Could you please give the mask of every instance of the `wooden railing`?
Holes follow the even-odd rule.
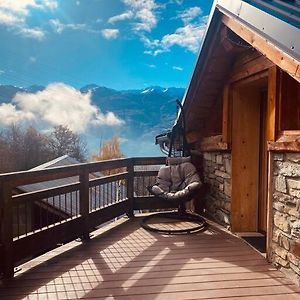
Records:
[[[1,228],[0,251],[0,271],[4,277],[12,277],[14,273],[14,268],[22,263],[50,250],[62,244],[78,238],[89,240],[89,232],[93,231],[95,227],[122,215],[126,214],[130,217],[134,216],[134,210],[170,208],[170,204],[162,203],[154,197],[149,195],[146,187],[154,183],[159,166],[165,163],[165,157],[155,157],[151,158],[128,158],[66,166],[34,171],[26,171],[0,175],[0,212]],[[104,176],[101,172],[118,169],[118,174]]]

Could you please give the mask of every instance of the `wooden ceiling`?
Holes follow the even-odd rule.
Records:
[[[196,78],[189,88],[188,100],[185,104],[186,121],[186,131],[188,134],[196,131],[200,136],[204,128],[204,124],[209,117],[216,102],[222,95],[223,88],[228,79],[228,78],[237,56],[244,52],[249,51],[250,46],[224,25],[220,24],[209,47],[205,62],[202,66],[198,66],[195,71],[194,78]]]

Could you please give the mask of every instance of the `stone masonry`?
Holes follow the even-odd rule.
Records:
[[[300,285],[300,153],[275,153],[274,158],[273,189],[273,225],[272,248],[271,258],[273,262],[289,275],[295,281]]]
[[[205,203],[205,209],[206,213],[212,217],[215,221],[229,228],[230,224],[230,211],[231,189],[231,154],[226,152],[205,152],[203,155],[203,164],[204,182],[208,184],[209,188],[206,196]]]

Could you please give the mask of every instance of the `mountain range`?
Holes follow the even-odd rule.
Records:
[[[99,146],[99,138],[104,140],[109,138],[113,134],[117,134],[123,139],[122,150],[127,155],[146,155],[159,154],[157,146],[154,146],[154,137],[172,126],[176,116],[176,99],[182,99],[184,92],[183,88],[172,87],[166,88],[155,86],[151,86],[143,89],[127,90],[116,90],[94,84],[90,84],[80,88],[81,93],[86,93],[90,92],[92,101],[103,113],[112,112],[120,118],[125,121],[125,124],[115,132],[109,130],[101,133],[101,138],[98,130],[97,135],[97,142]],[[35,93],[46,88],[37,84],[26,88],[9,85],[0,85],[0,103],[10,103],[17,92]],[[87,136],[87,142],[93,147],[98,146],[88,140],[94,138],[95,132],[90,132]],[[143,151],[137,151],[136,145],[145,145]]]

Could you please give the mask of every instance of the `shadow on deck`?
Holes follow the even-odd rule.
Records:
[[[138,218],[127,220],[123,218],[115,223],[110,224],[93,233],[93,238],[88,242],[82,244],[75,241],[58,248],[23,265],[21,270],[14,279],[9,280],[0,286],[0,299],[72,299],[76,298],[91,299],[231,299],[300,299],[300,290],[273,267],[267,263],[265,259],[241,240],[212,226],[206,232],[189,235],[162,235],[148,232],[140,227]]]

